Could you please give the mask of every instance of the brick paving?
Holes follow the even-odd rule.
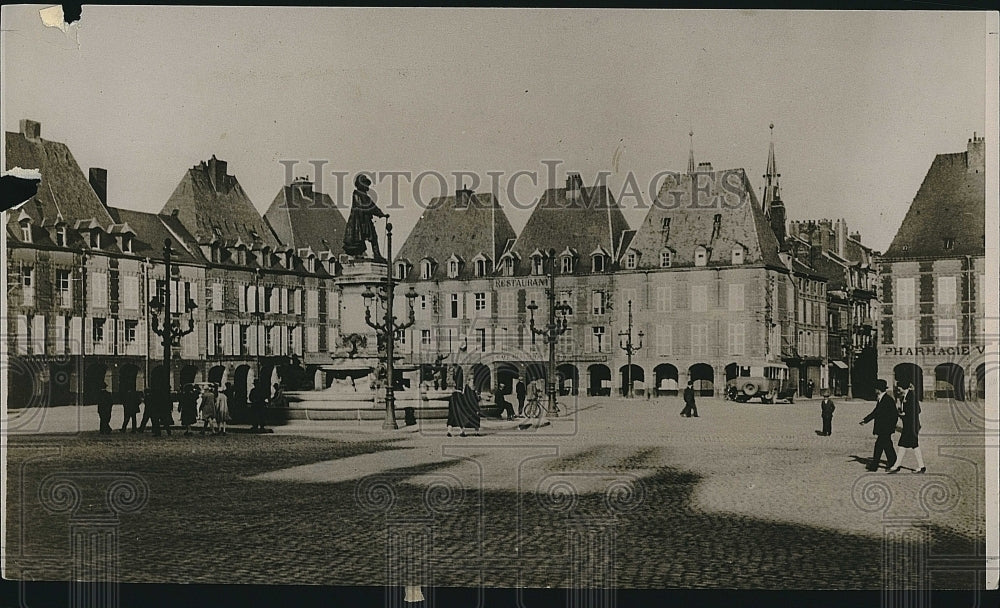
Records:
[[[69,517],[42,509],[38,490],[47,474],[129,471],[149,484],[148,502],[136,513],[119,516],[120,578],[124,581],[372,585],[400,582],[386,570],[398,538],[428,534],[419,579],[434,585],[560,587],[584,581],[630,587],[877,589],[882,586],[882,538],[888,516],[937,556],[984,553],[982,436],[963,424],[976,416],[976,404],[924,403],[921,442],[929,470],[928,475],[865,473],[864,463],[872,448],[871,427],[856,424],[873,404],[838,402],[832,437],[819,437],[819,402],[764,406],[702,399],[698,419],[681,418],[679,401],[580,400],[578,412],[539,430],[517,431],[509,423],[486,422],[481,437],[444,437],[443,421],[426,421],[417,429],[382,432],[379,423],[293,423],[270,435],[231,434],[225,437],[98,436],[94,414],[63,408],[47,412],[40,432],[8,436],[8,576],[52,579],[70,576]],[[81,514],[101,507],[102,477],[79,481]],[[972,572],[953,571],[933,574],[934,588],[967,588],[976,585]],[[895,579],[901,586],[929,585],[912,574]]]

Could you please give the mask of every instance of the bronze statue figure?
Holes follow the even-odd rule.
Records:
[[[378,262],[386,262],[379,252],[378,240],[373,221],[373,217],[389,218],[374,202],[368,193],[371,185],[371,181],[366,174],[359,174],[355,179],[355,189],[353,193],[352,206],[345,232],[343,248],[344,252],[352,256],[363,257],[367,251],[366,242],[370,243],[374,260]]]

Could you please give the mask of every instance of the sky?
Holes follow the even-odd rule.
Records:
[[[79,25],[66,32],[42,26],[37,6],[4,6],[0,70],[3,130],[16,131],[21,117],[41,121],[43,138],[67,143],[81,167],[107,168],[110,205],[159,212],[188,168],[214,155],[225,160],[259,210],[264,211],[287,180],[283,161],[300,161],[292,173],[316,177],[310,160],[325,161],[322,189],[337,198],[337,182],[328,172],[438,172],[447,175],[446,193],[457,187],[454,171],[474,172],[490,191],[490,172],[502,172],[499,194],[514,228],[519,231],[544,188],[564,185],[566,171],[580,172],[588,186],[602,170],[616,196],[632,172],[648,205],[650,179],[661,170],[685,171],[691,143],[698,162],[710,161],[715,169],[744,168],[760,194],[772,125],[782,193],[789,219],[844,218],[873,249],[886,250],[936,153],[962,152],[974,131],[982,135],[988,123],[987,84],[991,75],[989,31],[996,32],[996,14],[920,12],[857,13],[746,11],[251,8],[203,7],[86,7]],[[396,238],[405,237],[420,214],[411,185],[403,181],[394,202],[389,180],[375,183],[381,205],[390,205]],[[631,196],[622,201],[628,221],[637,228],[647,210]],[[423,199],[441,193],[441,183],[431,177],[420,182]],[[509,179],[518,171],[538,172],[537,186],[527,178]],[[559,161],[553,185],[544,161]]]

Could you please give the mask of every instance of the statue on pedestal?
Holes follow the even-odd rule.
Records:
[[[385,262],[379,251],[378,240],[373,221],[373,217],[390,217],[376,205],[368,193],[372,182],[366,174],[359,174],[355,179],[355,189],[353,193],[352,206],[345,232],[343,248],[344,252],[355,257],[363,257],[367,251],[366,243],[371,243],[374,262]]]

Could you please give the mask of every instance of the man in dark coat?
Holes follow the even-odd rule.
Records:
[[[359,174],[355,180],[355,190],[353,194],[351,211],[345,230],[343,248],[345,253],[354,256],[364,256],[367,250],[366,242],[370,242],[374,261],[384,261],[379,251],[377,235],[372,217],[389,217],[374,202],[368,193],[372,182],[367,175]]]
[[[688,381],[686,388],[684,389],[683,396],[685,407],[681,412],[681,416],[692,417],[698,417],[693,386],[693,381]]]
[[[913,384],[905,384],[901,383],[896,386],[900,393],[902,425],[902,432],[898,441],[899,453],[895,465],[890,468],[888,473],[897,473],[904,457],[909,449],[914,452],[917,462],[918,469],[913,472],[918,473],[926,473],[926,468],[919,445],[918,438],[920,427],[919,419],[920,409]]]
[[[515,415],[512,405],[506,400],[502,385],[498,384],[494,394],[494,405],[500,409],[500,418],[505,412],[507,415],[507,419],[512,420],[515,416]]]
[[[110,424],[113,405],[111,393],[107,389],[106,384],[102,382],[97,397],[98,412],[100,421],[100,434],[110,434],[112,431]]]
[[[132,424],[132,433],[137,433],[137,417],[140,411],[140,405],[142,401],[142,394],[138,391],[133,389],[125,392],[123,396],[124,416],[121,431],[122,433],[126,432],[127,426],[130,420]]]
[[[832,419],[835,408],[835,406],[831,399],[829,390],[822,391],[821,412],[823,427],[821,435],[830,437],[832,429]]]
[[[249,395],[253,423],[251,431],[265,432],[265,422],[266,408],[269,396],[269,391],[266,384],[262,380],[258,379],[255,384]]]
[[[519,376],[515,378],[515,394],[519,405],[518,408],[518,417],[523,417],[525,403],[527,390],[525,384]]]
[[[880,379],[875,381],[876,399],[876,406],[859,424],[863,425],[874,419],[873,433],[876,437],[872,462],[867,467],[868,472],[877,470],[882,453],[885,453],[887,461],[887,468],[892,467],[896,461],[896,455],[892,440],[892,436],[895,431],[898,415],[895,402],[892,396],[887,392],[888,386],[886,381]]]

